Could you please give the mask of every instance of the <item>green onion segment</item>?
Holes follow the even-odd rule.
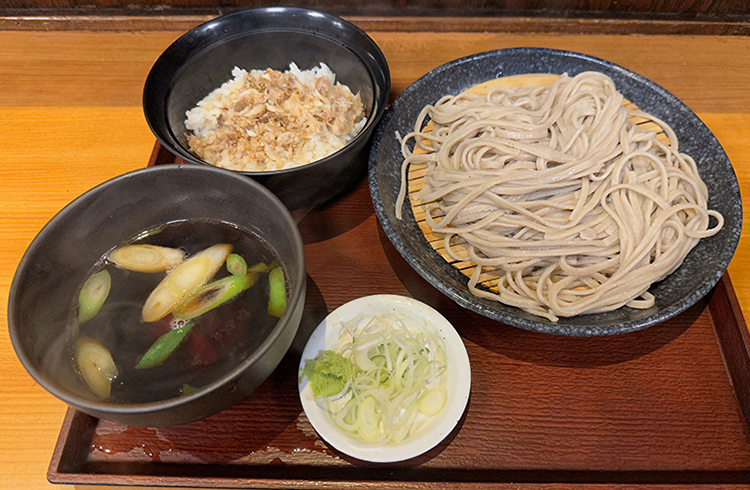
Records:
[[[243,257],[238,254],[232,253],[227,257],[226,264],[227,270],[234,275],[243,276],[247,274],[248,270],[247,264]]]
[[[103,270],[90,276],[84,284],[79,294],[79,313],[78,322],[82,323],[89,320],[95,316],[101,308],[109,294],[111,286],[111,277],[108,271]]]
[[[248,267],[248,272],[266,273],[277,266],[276,262],[271,263],[270,265],[263,262],[260,262]]]
[[[136,366],[136,369],[145,369],[155,367],[163,363],[182,341],[193,327],[193,322],[185,322],[161,336],[157,339],[139,361]]]
[[[269,297],[267,310],[270,315],[276,317],[281,317],[286,308],[286,288],[283,270],[279,267],[276,267],[270,270],[268,278],[269,282]]]
[[[244,275],[231,275],[205,285],[196,290],[177,304],[174,308],[173,313],[174,318],[178,320],[185,320],[195,318],[225,303],[254,285],[258,277],[258,273],[249,273]]]

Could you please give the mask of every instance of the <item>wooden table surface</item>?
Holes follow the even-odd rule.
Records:
[[[7,298],[12,277],[23,252],[40,229],[63,206],[93,186],[125,172],[146,166],[155,141],[144,119],[140,106],[142,85],[153,61],[182,31],[101,31],[0,31],[0,263],[0,296]],[[740,37],[635,35],[533,34],[370,31],[388,59],[392,73],[393,97],[428,70],[458,57],[492,49],[521,46],[535,46],[573,50],[609,60],[644,75],[669,90],[694,110],[715,134],[732,160],[748,207],[750,193],[750,38]],[[46,479],[47,468],[67,406],[39,387],[17,361],[7,333],[6,300],[0,307],[0,429],[0,488],[30,490],[53,487]],[[729,269],[744,315],[750,315],[750,277],[742,272],[750,266],[750,240],[744,233]]]

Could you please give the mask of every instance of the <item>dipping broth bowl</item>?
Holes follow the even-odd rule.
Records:
[[[186,113],[208,94],[232,78],[232,70],[235,66],[248,71],[270,69],[284,72],[293,61],[303,71],[325,63],[334,73],[338,82],[349,87],[354,94],[360,93],[367,121],[359,134],[342,149],[310,164],[284,170],[261,172],[238,172],[254,179],[272,191],[291,209],[314,206],[334,198],[348,190],[363,177],[366,171],[371,136],[388,103],[390,90],[390,74],[386,59],[377,45],[366,33],[354,25],[335,16],[307,9],[287,7],[271,7],[236,11],[219,17],[189,31],[168,47],[153,65],[144,86],[143,105],[146,120],[159,142],[175,155],[191,163],[209,165],[191,151],[187,142]]]
[[[187,423],[215,414],[247,396],[271,374],[288,350],[298,329],[305,301],[306,273],[303,243],[294,219],[279,199],[257,182],[235,173],[212,167],[192,165],[166,165],[131,172],[103,183],[80,196],[53,217],[34,239],[21,260],[11,285],[8,309],[8,322],[12,343],[23,366],[42,387],[72,407],[99,418],[134,426],[167,426]],[[248,328],[247,339],[232,357],[224,357],[217,348],[219,360],[204,370],[206,383],[176,396],[173,392],[162,399],[132,402],[111,396],[107,401],[94,394],[79,375],[72,352],[69,328],[79,289],[101,257],[116,246],[124,244],[144,231],[158,229],[166,224],[183,220],[205,222],[222,222],[248,232],[270,248],[286,274],[287,306],[280,318],[263,329]],[[151,324],[134,321],[130,331],[134,335],[148,335]],[[116,289],[113,281],[111,297]]]

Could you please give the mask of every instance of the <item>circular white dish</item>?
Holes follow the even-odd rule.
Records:
[[[463,414],[469,399],[471,380],[470,362],[463,341],[450,323],[433,308],[415,299],[396,295],[373,295],[354,300],[343,305],[327,316],[318,326],[311,336],[303,352],[300,364],[300,373],[307,360],[317,357],[321,350],[330,349],[338,342],[342,322],[364,312],[376,314],[394,313],[422,324],[426,330],[439,333],[445,343],[447,362],[447,379],[448,401],[429,428],[401,443],[380,445],[368,444],[358,440],[336,427],[328,414],[316,402],[307,378],[301,379],[298,386],[301,403],[307,417],[316,431],[330,446],[347,455],[365,461],[384,463],[402,461],[418,456],[435,447],[453,431]]]

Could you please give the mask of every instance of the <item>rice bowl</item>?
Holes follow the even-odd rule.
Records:
[[[160,143],[181,161],[213,167],[191,150],[187,140],[186,114],[211,92],[231,78],[233,68],[287,71],[292,61],[303,70],[325,63],[336,76],[336,80],[360,96],[366,120],[360,131],[340,150],[306,165],[278,170],[255,171],[233,170],[257,181],[276,194],[289,209],[309,208],[331,200],[349,190],[364,176],[372,133],[389,100],[390,76],[386,60],[376,43],[362,30],[340,18],[312,10],[288,7],[276,7],[240,10],[218,17],[187,32],[166,49],[153,65],[144,85],[143,106],[147,123]]]

